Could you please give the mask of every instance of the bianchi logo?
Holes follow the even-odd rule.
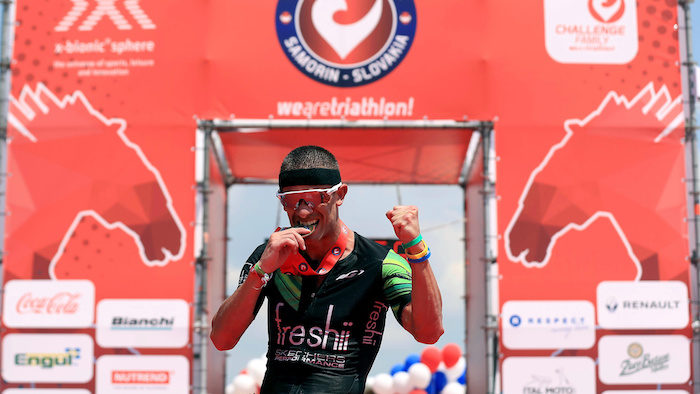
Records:
[[[275,16],[278,39],[289,60],[305,75],[317,81],[328,85],[340,87],[351,87],[363,85],[379,80],[396,68],[406,55],[414,39],[416,28],[416,12],[413,0],[279,0]]]
[[[588,5],[589,11],[594,18],[600,22],[605,23],[612,23],[620,19],[624,15],[625,9],[625,0],[588,0]]]
[[[110,328],[113,330],[173,330],[175,317],[145,318],[119,317],[114,317]]]
[[[635,374],[642,371],[648,370],[652,373],[667,369],[670,358],[670,354],[668,353],[660,355],[653,355],[645,353],[641,344],[634,342],[627,347],[627,354],[631,357],[622,361],[620,376],[626,376]]]

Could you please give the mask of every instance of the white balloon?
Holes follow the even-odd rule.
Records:
[[[426,389],[430,383],[431,377],[431,372],[428,366],[424,364],[419,362],[414,364],[409,367],[408,373],[410,378],[409,380],[412,385],[420,389]]]
[[[404,394],[409,393],[414,386],[410,383],[410,377],[408,373],[404,371],[398,371],[393,376],[393,389],[395,393]]]
[[[443,394],[465,394],[466,392],[466,387],[463,385],[457,382],[450,382],[445,386],[441,392]]]
[[[234,394],[235,390],[233,383],[229,383],[225,388],[225,394]]]
[[[460,357],[455,365],[445,370],[445,374],[448,380],[448,382],[452,382],[457,380],[464,372],[466,367],[466,361],[464,357]]]
[[[372,387],[373,391],[377,394],[393,394],[393,379],[388,373],[382,373],[375,376]]]
[[[245,374],[245,375],[241,374],[236,377],[233,382],[234,390],[233,394],[247,394],[256,393],[257,389],[254,379],[249,375]]]
[[[373,394],[373,390],[372,389],[374,382],[374,376],[369,376],[371,377],[368,377],[365,383],[365,388],[364,393],[367,394]]]
[[[253,379],[258,386],[261,386],[262,384],[266,369],[266,361],[260,358],[256,358],[249,361],[246,366],[246,369]]]

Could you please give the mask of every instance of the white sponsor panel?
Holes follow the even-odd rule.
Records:
[[[598,372],[600,380],[606,384],[678,384],[687,382],[690,376],[690,341],[687,337],[680,335],[617,335],[611,335],[600,338],[598,345],[599,365]]]
[[[107,299],[99,302],[97,308],[96,341],[100,347],[111,348],[138,347],[143,348],[181,348],[187,344],[189,337],[189,307],[186,301],[179,299]]]
[[[189,394],[189,375],[190,369],[188,359],[182,356],[144,355],[106,355],[98,358],[96,364],[96,392],[102,394],[154,391],[160,394]]]
[[[95,298],[95,291],[94,284],[88,280],[10,280],[5,285],[3,303],[3,321],[6,326],[14,328],[83,328],[92,326],[94,320]]]
[[[679,281],[604,281],[597,286],[597,305],[598,323],[602,328],[613,329],[673,329],[686,327],[689,322],[689,296],[686,284]]]
[[[2,378],[8,382],[13,383],[31,382],[36,383],[85,383],[91,380],[93,376],[93,340],[89,335],[83,334],[8,334],[2,340]]]
[[[544,0],[545,46],[550,57],[556,61],[563,63],[594,64],[622,64],[627,63],[634,59],[638,51],[637,17],[636,0]]]
[[[91,394],[88,390],[80,389],[26,389],[12,388],[12,389],[3,390],[2,394]]]
[[[503,342],[505,346],[511,349],[584,349],[591,348],[595,342],[594,308],[591,302],[582,300],[568,301],[525,301],[517,300],[504,303],[501,314],[502,320]]]
[[[602,393],[603,394],[689,394],[689,392],[684,390],[609,390]]]
[[[504,360],[502,367],[503,385],[503,394],[567,393],[586,394],[596,394],[595,361],[588,357],[509,357]]]

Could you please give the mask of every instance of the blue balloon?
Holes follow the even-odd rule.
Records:
[[[395,375],[396,373],[401,371],[405,371],[405,365],[403,364],[396,364],[391,368],[390,373],[391,376]]]
[[[425,389],[426,393],[429,394],[438,394],[438,392],[436,388],[436,382],[433,375],[429,384]]]
[[[406,358],[405,363],[404,370],[407,372],[411,365],[420,362],[420,356],[417,354],[411,354]]]
[[[464,372],[457,380],[458,382],[463,385],[466,385],[466,368]]]
[[[433,375],[432,379],[431,380],[431,385],[434,383],[436,393],[440,393],[447,384],[449,382],[445,373],[441,371],[436,371]]]

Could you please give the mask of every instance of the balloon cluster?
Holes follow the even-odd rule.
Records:
[[[425,347],[420,355],[412,354],[407,357],[404,363],[394,365],[389,373],[383,373],[368,378],[365,392],[377,394],[466,394],[466,360],[462,355],[462,351],[458,344],[449,343],[441,350],[434,346]]]
[[[244,394],[259,393],[266,369],[266,359],[264,355],[263,357],[250,360],[247,364],[245,369],[238,375],[234,379],[225,389],[225,394]]]

